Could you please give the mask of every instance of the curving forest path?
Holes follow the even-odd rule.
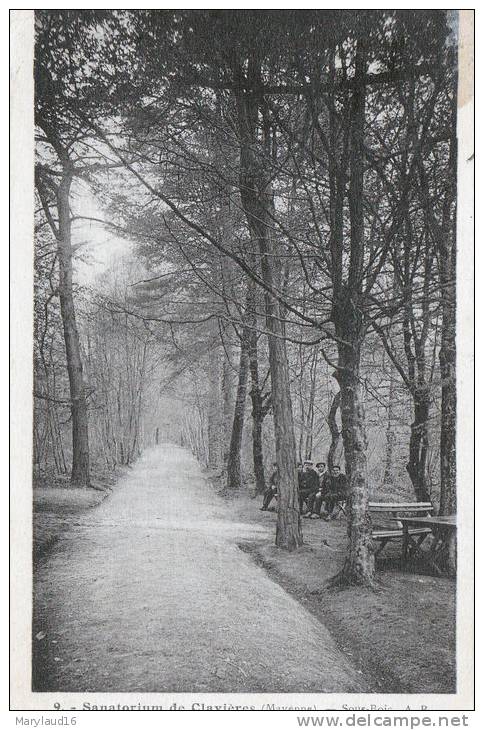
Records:
[[[186,450],[168,444],[147,450],[110,498],[78,519],[37,567],[34,589],[34,633],[44,638],[34,639],[33,689],[38,691],[199,692],[364,692],[363,678],[336,647],[327,629],[260,569],[238,547],[237,542],[270,534],[265,527],[232,521],[229,505],[221,500],[205,480],[196,461]]]

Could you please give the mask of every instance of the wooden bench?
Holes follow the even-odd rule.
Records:
[[[403,539],[404,535],[403,525],[399,518],[405,516],[431,516],[434,508],[430,502],[389,503],[379,502],[369,502],[369,511],[372,524],[372,540],[380,543],[375,553],[375,557],[379,555],[390,540]],[[408,528],[409,551],[418,550],[423,541],[432,530],[426,526]]]

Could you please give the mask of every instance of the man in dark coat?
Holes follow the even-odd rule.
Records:
[[[332,516],[334,517],[337,515],[332,515],[334,508],[339,501],[344,501],[347,497],[347,478],[345,474],[340,472],[340,466],[334,465],[331,469],[329,473],[326,473],[322,486],[321,495],[316,497],[314,507],[314,511],[319,514],[323,501],[325,505],[325,511],[319,515],[324,519],[328,519]]]
[[[319,489],[319,479],[318,472],[315,470],[311,461],[305,461],[303,467],[301,478],[299,484],[299,498],[300,512],[302,513],[304,507],[304,503],[312,499]]]
[[[326,465],[323,461],[316,464],[316,469],[318,476],[319,489],[310,495],[306,501],[308,509],[307,513],[303,516],[310,519],[313,515],[319,517],[319,513],[321,508],[322,499],[317,504],[316,500],[321,497],[323,485],[326,477]]]

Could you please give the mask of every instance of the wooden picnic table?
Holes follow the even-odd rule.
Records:
[[[457,519],[455,514],[447,516],[436,516],[400,517],[403,529],[403,536],[402,561],[405,566],[408,561],[411,542],[408,528],[422,526],[430,528],[434,539],[430,550],[425,552],[421,549],[422,541],[417,547],[412,542],[413,554],[420,554],[439,576],[444,572],[441,559],[450,556],[450,565],[445,566],[450,574],[455,575],[456,563],[455,559],[456,551]],[[449,563],[446,558],[444,562]]]

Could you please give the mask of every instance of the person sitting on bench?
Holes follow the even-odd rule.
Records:
[[[317,475],[318,473],[318,479],[319,489],[308,497],[306,504],[307,503],[308,510],[304,517],[309,518],[314,515],[319,517],[319,513],[321,505],[319,505],[319,509],[316,513],[315,503],[318,496],[321,496],[321,491],[326,474],[326,464],[323,462],[318,462],[316,465]]]
[[[346,500],[347,494],[347,478],[345,474],[340,472],[340,467],[334,464],[330,471],[326,476],[321,502],[324,502],[325,507],[324,511],[319,515],[324,519],[336,518],[335,508],[338,503]]]
[[[304,503],[309,501],[315,496],[319,489],[319,481],[318,472],[314,469],[312,461],[304,461],[301,477],[299,483],[299,503],[301,515],[303,511]]]
[[[264,511],[268,510],[270,504],[273,498],[277,496],[278,487],[279,483],[279,473],[278,469],[277,462],[273,462],[273,471],[270,480],[269,485],[264,493],[263,505],[260,509]]]

